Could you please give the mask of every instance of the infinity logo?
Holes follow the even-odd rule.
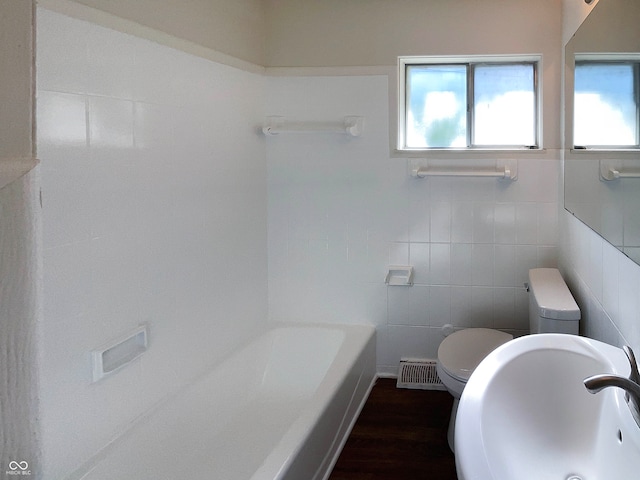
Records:
[[[23,470],[23,471],[28,469],[28,462],[26,461],[19,462],[13,461],[12,460],[9,464],[9,468],[12,470]]]

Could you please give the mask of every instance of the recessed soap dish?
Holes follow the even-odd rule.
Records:
[[[92,351],[93,375],[93,383],[108,375],[112,374],[138,357],[147,349],[147,335],[148,329],[147,325],[141,325],[127,334],[110,343],[105,345],[101,348]]]
[[[385,279],[385,283],[391,286],[409,286],[413,285],[413,266],[396,265],[388,266],[388,271]]]

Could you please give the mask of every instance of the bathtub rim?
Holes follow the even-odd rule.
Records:
[[[358,350],[358,359],[366,355],[368,346],[372,348],[373,362],[371,375],[366,390],[342,434],[338,430],[331,447],[338,446],[330,457],[326,456],[312,480],[324,480],[328,479],[353,428],[365,404],[378,377],[376,371],[376,329],[373,325],[350,324],[326,324],[308,323],[308,327],[334,328],[348,330],[362,330],[366,335],[359,336],[357,340],[361,346]],[[297,430],[311,423],[314,427],[331,405],[331,402],[324,401],[322,409],[310,411],[306,409],[303,416],[298,417],[286,434],[274,447],[274,453],[277,448],[282,448],[285,452],[290,451],[287,460],[281,463],[277,471],[263,464],[250,480],[256,480],[264,478],[272,479],[280,479],[285,474],[299,454],[313,432],[307,428],[299,437],[300,441],[296,442],[296,446],[292,452],[281,445],[287,442],[285,437],[293,436]],[[339,381],[331,381],[327,378],[332,370],[337,370],[341,362],[333,362],[326,376],[321,383],[321,387],[326,383],[330,385],[329,392],[324,392],[324,396],[332,399],[345,382],[352,370],[340,369]],[[362,369],[348,405],[351,406],[359,385],[366,372]],[[353,355],[353,351],[345,351],[346,346],[341,346],[337,356]],[[276,323],[288,327],[301,325],[296,323],[278,323]],[[324,466],[325,470],[320,477],[316,476]],[[340,428],[344,423],[348,410],[340,423]],[[329,462],[325,461],[330,458]],[[266,476],[261,475],[263,472]]]

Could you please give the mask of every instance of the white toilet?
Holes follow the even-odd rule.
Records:
[[[470,376],[481,361],[496,348],[512,339],[512,335],[496,330],[484,328],[469,328],[454,332],[442,341],[438,350],[437,372],[442,382],[454,398],[448,432],[448,442],[452,452],[454,449],[454,429],[459,399]],[[538,268],[529,271],[529,320],[531,333],[560,333],[579,334],[580,310],[558,270],[553,268]]]

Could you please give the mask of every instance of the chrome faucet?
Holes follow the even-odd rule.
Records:
[[[617,387],[623,389],[626,393],[625,397],[633,417],[640,428],[640,375],[634,353],[629,346],[624,346],[623,349],[630,363],[631,371],[629,378],[622,377],[617,375],[607,374],[596,375],[589,377],[584,380],[584,385],[590,393],[595,394],[608,387]]]

